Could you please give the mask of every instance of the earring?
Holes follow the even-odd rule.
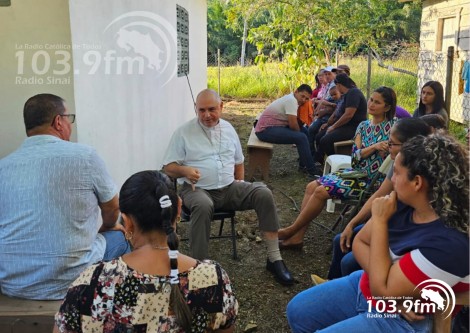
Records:
[[[129,232],[129,234],[126,230],[125,235],[126,240],[131,241],[133,238],[133,232]]]

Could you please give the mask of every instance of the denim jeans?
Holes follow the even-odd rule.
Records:
[[[340,238],[341,234],[337,234],[333,240],[333,251],[332,260],[327,278],[330,280],[342,277],[348,275],[353,272],[362,269],[356,260],[351,250],[347,253],[342,252],[340,245]],[[351,241],[351,245],[353,240],[357,233],[361,230],[364,225],[362,224],[353,228],[353,235]]]
[[[313,175],[316,174],[316,171],[311,153],[307,135],[307,129],[302,126],[301,131],[294,131],[288,127],[274,126],[273,127],[269,127],[260,132],[256,133],[257,137],[262,141],[278,144],[295,144],[298,151],[300,162],[300,167],[305,167],[307,170],[307,172]]]
[[[125,239],[124,235],[121,231],[115,230],[109,231],[100,233],[103,235],[106,241],[106,246],[103,261],[109,261],[113,259],[117,258],[127,253],[131,252],[130,246],[126,239]]]
[[[288,303],[287,310],[288,322],[293,333],[310,332],[347,332],[374,333],[378,332],[387,333],[410,332],[432,332],[432,317],[428,316],[422,321],[408,322],[398,314],[390,317],[376,317],[381,314],[372,307],[372,311],[368,313],[368,304],[359,287],[359,283],[363,270],[355,272],[348,276],[321,284],[306,290],[298,294]]]

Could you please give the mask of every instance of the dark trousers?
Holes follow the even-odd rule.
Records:
[[[315,138],[318,133],[319,133],[320,129],[321,126],[328,121],[329,116],[325,116],[321,118],[319,118],[313,122],[312,123],[309,127],[308,130],[308,137],[311,153],[313,157],[316,151],[315,142]]]
[[[326,134],[326,129],[319,132],[315,138],[317,146],[317,150],[313,160],[322,163],[325,155],[329,156],[335,154],[334,143],[336,142],[353,139],[356,131],[357,125],[346,125],[338,128]]]
[[[200,260],[209,258],[208,248],[210,233],[210,225],[212,220],[212,216],[215,209],[243,211],[245,210],[254,209],[258,217],[260,231],[273,232],[279,230],[279,221],[272,193],[265,184],[257,182],[253,183],[235,181],[230,185],[221,189],[205,190],[197,187],[193,192],[191,185],[184,183],[180,193],[185,206],[191,211],[190,238],[190,252],[192,257]]]

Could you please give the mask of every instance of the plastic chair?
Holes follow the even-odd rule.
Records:
[[[323,173],[324,175],[338,171],[342,169],[351,168],[351,155],[334,154],[327,157],[326,161],[325,161]],[[333,213],[335,210],[335,204],[331,198],[327,202],[327,206],[326,208],[327,212]]]

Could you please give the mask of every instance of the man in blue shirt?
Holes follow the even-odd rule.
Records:
[[[104,162],[91,147],[69,142],[75,115],[69,113],[63,99],[51,94],[42,94],[31,97],[24,105],[24,119],[27,137],[21,146],[13,153],[0,160],[0,252],[2,256],[0,263],[0,287],[2,293],[11,296],[30,299],[59,299],[63,298],[69,286],[87,266],[103,259],[108,260],[128,252],[129,248],[122,232],[123,228],[117,221],[119,212],[117,189],[106,168]]]

